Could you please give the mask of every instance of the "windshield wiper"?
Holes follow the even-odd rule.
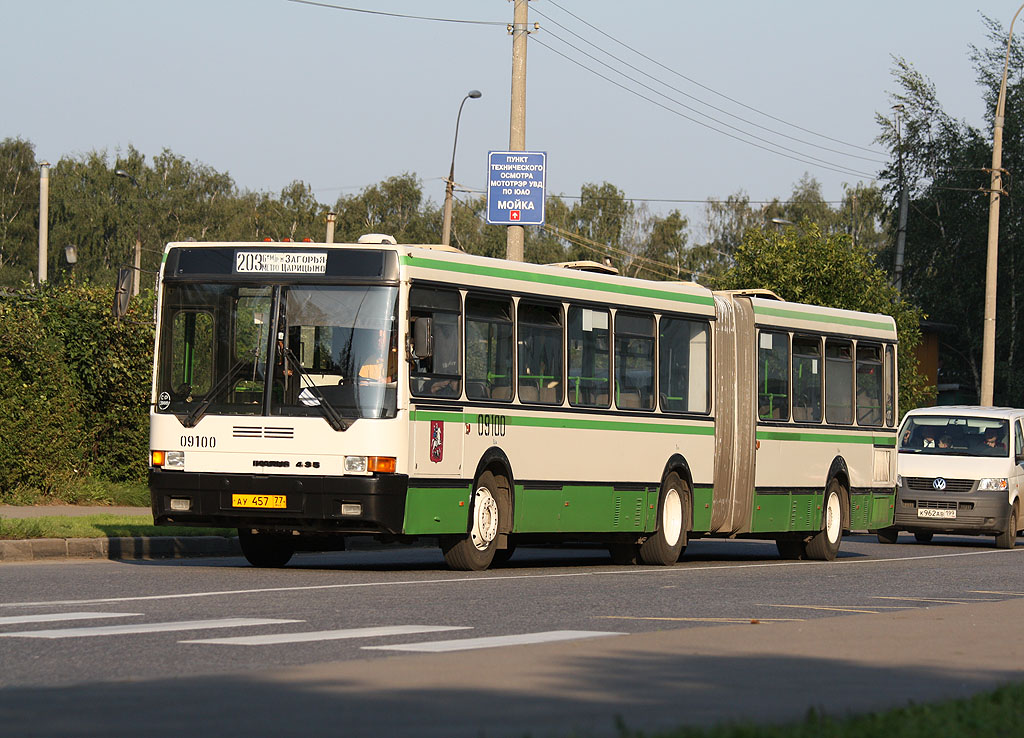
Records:
[[[185,427],[190,428],[194,426],[206,411],[215,398],[229,385],[238,371],[244,364],[246,360],[244,358],[237,361],[213,386],[207,393],[202,402],[187,415],[182,423]]]
[[[346,431],[350,426],[352,421],[347,420],[331,405],[320,391],[318,386],[313,383],[292,350],[288,347],[284,349],[285,362],[291,365],[305,383],[306,387],[317,401],[317,406],[328,422],[335,431]]]

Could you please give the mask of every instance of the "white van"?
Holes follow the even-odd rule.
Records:
[[[899,531],[912,532],[918,541],[928,542],[935,533],[979,535],[992,534],[998,548],[1013,548],[1021,522],[1021,488],[1024,475],[1024,409],[971,406],[939,406],[911,410],[904,418],[897,437],[897,490],[894,526],[877,531],[878,541],[895,544]]]

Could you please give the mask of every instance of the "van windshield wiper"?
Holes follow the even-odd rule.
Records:
[[[346,419],[329,403],[316,384],[314,384],[291,349],[287,346],[284,350],[285,361],[295,370],[317,402],[317,406],[322,414],[335,431],[346,431],[353,421]]]

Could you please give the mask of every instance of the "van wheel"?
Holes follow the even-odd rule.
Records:
[[[915,541],[922,543],[928,543],[932,541],[934,533],[930,532],[924,531],[914,532]]]
[[[822,529],[806,544],[806,554],[808,559],[830,561],[835,559],[840,546],[842,535],[842,501],[843,487],[837,479],[833,478],[829,483],[825,493],[822,523]]]
[[[801,560],[806,558],[806,547],[805,543],[802,539],[788,538],[780,538],[776,540],[777,548],[781,559],[788,560]]]
[[[1015,547],[1017,535],[1017,512],[1015,506],[1011,511],[1007,526],[1007,530],[995,536],[995,544],[997,548],[1004,549],[1011,549]]]
[[[656,531],[640,545],[640,557],[645,564],[669,566],[677,562],[686,544],[689,512],[688,508],[689,490],[677,473],[672,472],[664,480],[659,497]]]
[[[622,543],[618,542],[607,545],[613,565],[634,565],[639,563],[640,549],[640,545],[633,543]]]
[[[484,472],[477,481],[471,502],[469,530],[467,534],[452,536],[443,536],[440,542],[446,563],[454,570],[477,571],[487,569],[494,560],[498,533],[508,513],[503,510],[504,497],[499,490],[500,486],[499,481],[504,482],[504,477],[496,477],[490,472]]]

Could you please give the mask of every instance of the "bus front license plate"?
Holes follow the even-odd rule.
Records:
[[[933,509],[923,508],[918,510],[918,517],[921,518],[946,519],[956,519],[956,509]]]
[[[239,508],[285,509],[287,505],[286,495],[232,494],[232,507]]]

